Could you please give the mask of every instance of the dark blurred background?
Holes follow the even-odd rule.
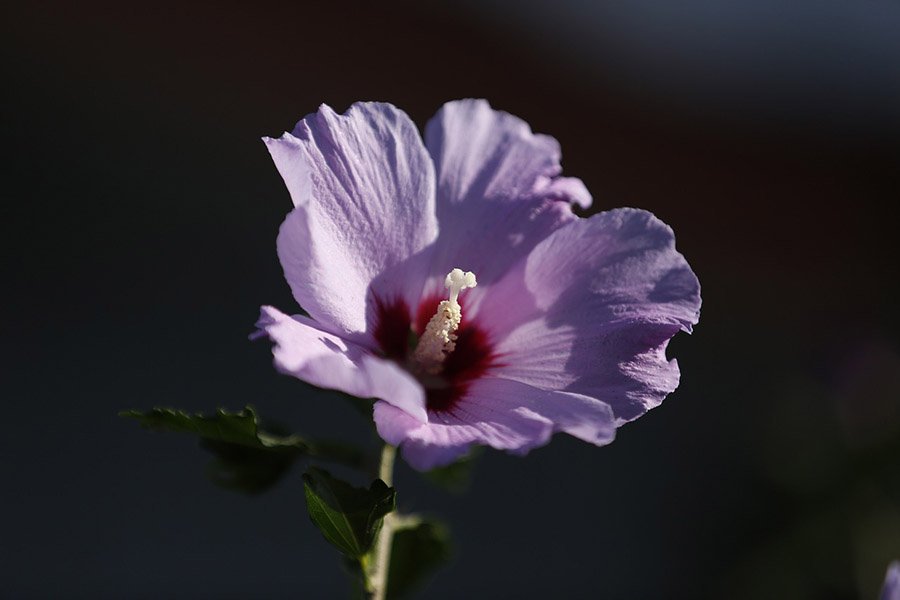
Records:
[[[424,598],[874,598],[889,559],[900,558],[900,295],[897,207],[900,191],[900,5],[892,1],[641,1],[530,3],[473,0],[456,4],[405,2],[159,4],[21,3],[2,8],[2,160],[0,368],[4,419],[0,439],[0,596],[14,598],[344,598],[349,590],[337,557],[306,517],[298,469],[267,495],[248,497],[218,489],[203,476],[209,457],[189,436],[149,433],[115,415],[120,409],[169,405],[195,410],[253,405],[299,431],[370,441],[368,425],[347,403],[273,372],[268,344],[247,342],[260,303],[296,309],[276,258],[274,237],[291,201],[259,138],[280,133],[324,101],[341,112],[356,100],[385,100],[404,108],[420,126],[448,99],[481,96],[561,141],[565,173],[584,179],[599,210],[626,205],[647,208],[669,223],[703,286],[703,316],[693,336],[680,335],[669,347],[682,366],[682,385],[662,406],[620,431],[616,442],[602,450],[563,436],[524,459],[485,452],[466,495],[448,495],[401,465],[396,478],[402,507],[439,515],[452,525],[457,555],[420,595]]]

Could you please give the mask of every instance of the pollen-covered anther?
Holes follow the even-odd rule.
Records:
[[[425,330],[419,340],[413,356],[418,368],[430,374],[436,374],[440,372],[447,354],[454,350],[457,337],[454,332],[459,328],[462,317],[458,297],[461,290],[476,287],[477,283],[474,273],[455,268],[445,277],[445,285],[449,290],[449,299],[440,303],[435,314],[428,323]]]

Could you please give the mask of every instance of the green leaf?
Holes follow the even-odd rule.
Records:
[[[269,449],[259,449],[231,443],[201,438],[200,445],[214,455],[214,459],[210,464],[207,470],[208,475],[213,482],[223,488],[256,495],[271,488],[286,474],[297,458],[299,454],[283,451],[273,451]]]
[[[392,600],[400,598],[422,585],[430,573],[447,562],[452,556],[449,531],[442,523],[413,516],[403,516],[396,521],[389,569],[387,599]]]
[[[250,405],[235,414],[220,408],[212,417],[169,408],[155,408],[147,412],[142,412],[135,410],[121,412],[120,416],[138,419],[142,425],[150,429],[194,433],[205,439],[260,449],[283,449],[302,452],[306,452],[311,448],[303,439],[295,435],[279,435],[261,430],[256,412]]]
[[[394,510],[396,505],[396,491],[379,479],[375,480],[368,489],[354,487],[347,483],[333,477],[326,471],[316,468],[310,468],[303,476],[308,513],[312,521],[320,530],[326,539],[350,558],[360,559],[369,551],[376,539],[383,523],[384,516]]]
[[[475,447],[464,457],[449,465],[433,469],[424,473],[425,477],[432,483],[451,492],[459,494],[465,492],[470,486],[474,470],[476,460],[480,454],[480,448]]]
[[[282,478],[298,457],[306,456],[326,459],[357,467],[362,465],[364,458],[362,452],[354,447],[332,442],[312,442],[295,435],[288,435],[261,428],[257,414],[251,405],[236,413],[220,409],[213,415],[192,414],[171,408],[155,408],[147,412],[133,410],[122,412],[120,416],[137,419],[144,427],[155,430],[191,433],[199,436],[201,445],[216,457],[209,468],[209,475],[215,483],[228,489],[255,494],[270,488]]]
[[[234,414],[221,408],[211,417],[168,408],[155,408],[145,413],[138,411],[125,411],[120,416],[138,419],[145,428],[198,434],[202,447],[211,452],[215,457],[208,470],[210,478],[217,484],[228,489],[255,494],[270,488],[284,476],[298,456],[311,453],[312,447],[297,435],[281,435],[260,429],[257,413],[249,406]]]

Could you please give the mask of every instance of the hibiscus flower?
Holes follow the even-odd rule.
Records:
[[[895,561],[889,565],[886,577],[878,600],[900,600],[900,561]]]
[[[477,444],[521,454],[547,443],[557,431],[600,446],[612,441],[616,428],[658,405],[679,383],[678,365],[665,357],[666,344],[679,330],[689,332],[699,318],[699,281],[674,245],[673,231],[649,212],[624,207],[580,219],[570,206],[590,207],[591,197],[580,179],[560,177],[560,148],[555,138],[533,134],[526,123],[477,99],[446,103],[426,127],[424,142],[407,114],[387,103],[355,103],[343,116],[324,105],[278,139],[264,139],[295,204],[279,230],[277,252],[294,297],[310,317],[285,314],[265,305],[257,327],[274,342],[275,368],[312,384],[374,400],[374,419],[380,437],[399,448],[407,462],[420,471],[451,463]]]

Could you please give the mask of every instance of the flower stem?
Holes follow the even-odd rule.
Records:
[[[386,483],[389,487],[393,485],[393,476],[394,462],[396,454],[396,448],[389,444],[385,444],[382,450],[380,466],[379,467],[379,478]]]
[[[388,576],[395,521],[395,515],[392,511],[384,517],[382,527],[372,552],[373,560],[365,566],[365,573],[368,584],[369,600],[385,600],[387,591]],[[396,453],[396,448],[386,443],[382,450],[378,474],[380,479],[385,482],[388,486],[392,486],[394,462]]]

